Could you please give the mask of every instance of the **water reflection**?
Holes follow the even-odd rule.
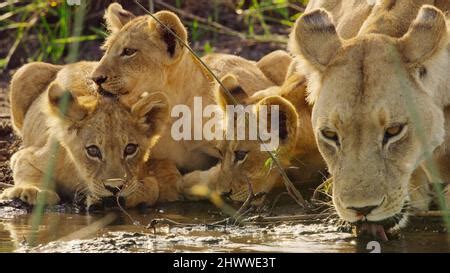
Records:
[[[219,252],[370,252],[374,249],[367,247],[368,241],[356,240],[352,234],[339,232],[336,227],[323,225],[271,225],[263,227],[252,226],[238,227],[212,227],[205,225],[223,217],[213,208],[203,205],[189,205],[187,204],[149,210],[144,213],[131,212],[131,219],[118,211],[94,214],[84,214],[69,212],[47,212],[42,220],[37,233],[36,242],[39,247],[32,250],[40,251],[73,252],[100,251],[125,252],[132,251],[155,252],[195,252],[200,251]],[[450,244],[446,233],[418,231],[419,232],[404,232],[399,239],[380,244],[380,252],[450,252]],[[31,232],[31,214],[17,214],[13,216],[0,212],[0,252],[9,252],[17,250],[24,251],[30,250],[29,239]],[[145,228],[155,218],[169,218],[178,222],[194,222],[199,225],[184,227],[170,227],[166,225],[160,225],[154,229]],[[134,225],[137,221],[140,225]]]

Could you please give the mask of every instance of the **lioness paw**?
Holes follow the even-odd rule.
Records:
[[[57,193],[53,191],[47,190],[42,190],[37,187],[33,186],[15,186],[7,189],[0,195],[0,200],[6,200],[19,199],[22,201],[31,205],[36,205],[38,201],[38,197],[45,194],[45,205],[54,205],[59,203],[60,199]]]

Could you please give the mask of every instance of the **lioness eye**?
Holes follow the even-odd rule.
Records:
[[[339,140],[338,136],[336,132],[329,129],[325,129],[321,130],[321,133],[324,138],[332,141],[339,145]]]
[[[125,147],[124,152],[124,157],[127,157],[133,155],[137,152],[138,146],[137,144],[129,144]]]
[[[399,135],[403,130],[405,125],[403,124],[399,124],[390,127],[385,130],[385,132],[383,140],[383,144],[386,144],[389,140],[390,139],[394,137]]]
[[[130,56],[136,53],[137,51],[136,49],[126,48],[124,48],[121,54],[121,56]]]
[[[248,152],[246,151],[239,150],[234,152],[235,156],[235,160],[234,160],[235,162],[242,161],[247,157]]]
[[[97,158],[101,160],[102,159],[102,155],[100,150],[97,145],[92,145],[85,148],[88,155],[89,156],[93,158]]]

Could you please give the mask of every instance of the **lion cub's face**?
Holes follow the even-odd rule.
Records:
[[[422,79],[427,77],[425,68],[421,64],[435,53],[443,43],[446,34],[444,16],[434,8],[428,6],[422,10],[406,35],[400,39],[396,39],[380,35],[366,35],[350,41],[342,41],[337,35],[330,18],[324,10],[313,11],[298,21],[293,36],[294,48],[314,68],[310,80],[310,99],[314,104],[312,120],[318,146],[334,179],[333,200],[338,213],[344,219],[351,222],[367,221],[389,225],[398,223],[402,218],[408,199],[408,184],[413,172],[418,166],[443,140],[444,131],[443,126],[444,120],[442,110],[433,102],[432,91],[423,86]]]
[[[168,107],[166,97],[156,93],[143,98],[129,110],[115,100],[87,97],[74,97],[68,92],[64,92],[58,85],[53,85],[49,91],[49,97],[53,113],[57,115],[56,125],[59,139],[73,161],[80,175],[84,179],[80,193],[86,194],[88,204],[100,201],[104,198],[114,196],[123,197],[125,201],[127,197],[139,191],[142,187],[141,180],[145,174],[144,166],[148,156],[149,150],[163,127],[168,117]],[[70,97],[66,113],[62,116],[59,106],[65,95]]]
[[[247,137],[246,140],[226,140],[222,142],[220,148],[222,156],[220,167],[219,177],[217,178],[215,190],[223,194],[230,194],[230,198],[236,201],[245,201],[249,193],[249,184],[251,182],[253,193],[268,193],[277,181],[278,170],[274,170],[275,166],[271,163],[269,154],[261,149],[261,143],[257,140],[248,140],[248,134],[249,126],[243,119],[243,124],[247,124],[245,127]],[[271,120],[271,106],[275,105],[279,107],[279,129],[278,133],[279,141],[279,145],[276,153],[282,165],[288,166],[289,162],[289,155],[295,146],[298,133],[298,115],[295,109],[290,102],[279,96],[270,96],[253,103],[248,101],[245,94],[235,78],[231,75],[227,75],[222,80],[227,89],[231,91],[235,98],[240,98],[242,103],[248,103],[253,105],[252,112],[258,119],[259,108],[264,105],[269,111],[264,123]],[[220,88],[216,92],[217,101],[225,116],[226,116],[226,106],[235,104],[229,99],[224,90]],[[239,124],[241,118],[235,119],[233,131],[236,134]],[[225,135],[230,128],[227,128],[230,124],[226,122]]]
[[[98,66],[92,74],[92,78],[100,86],[99,91],[108,94],[130,94],[138,96],[143,92],[161,91],[167,80],[167,68],[179,61],[186,51],[171,33],[149,16],[143,16],[137,17],[125,10],[119,4],[115,3],[110,5],[105,15],[106,22],[111,33],[104,45],[105,53]],[[154,15],[180,37],[187,42],[187,33],[179,18],[171,12],[162,11]]]

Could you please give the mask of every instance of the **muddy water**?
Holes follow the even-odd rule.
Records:
[[[340,232],[337,226],[322,224],[300,224],[288,223],[265,226],[246,226],[242,227],[230,226],[210,226],[204,224],[213,222],[223,217],[217,210],[204,204],[198,205],[180,204],[154,209],[143,212],[131,212],[129,216],[119,211],[111,211],[93,214],[78,213],[68,210],[47,211],[41,221],[36,233],[32,233],[31,215],[22,210],[9,207],[0,207],[0,252],[16,251],[21,252],[347,252],[368,252],[368,241],[357,240],[351,233]],[[448,234],[422,229],[402,232],[400,238],[380,245],[381,252],[450,252]],[[168,218],[181,223],[196,223],[188,226],[174,226],[163,222],[148,228],[153,219]],[[33,238],[30,234],[37,234]]]

